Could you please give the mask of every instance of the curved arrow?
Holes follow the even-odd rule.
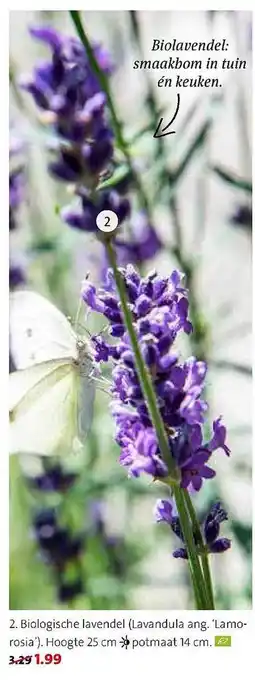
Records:
[[[156,130],[153,136],[155,138],[166,136],[170,134],[174,134],[176,132],[174,131],[169,129],[176,117],[178,113],[180,105],[180,95],[178,92],[177,97],[177,105],[176,110],[171,121],[167,124],[165,128],[162,128],[161,132],[159,132],[163,121],[163,116],[160,120]]]

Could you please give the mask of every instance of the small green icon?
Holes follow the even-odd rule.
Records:
[[[215,636],[215,646],[226,647],[231,647],[231,636]]]

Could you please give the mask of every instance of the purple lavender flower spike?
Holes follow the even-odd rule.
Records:
[[[214,435],[209,443],[203,441],[202,425],[207,406],[202,396],[207,367],[205,363],[191,357],[181,364],[174,349],[174,342],[179,332],[189,333],[188,304],[187,292],[183,284],[183,275],[175,270],[170,277],[159,277],[154,270],[144,278],[140,277],[133,265],[119,269],[124,279],[129,304],[143,359],[150,373],[157,399],[158,407],[169,438],[169,448],[177,466],[180,470],[181,486],[199,491],[204,480],[213,478],[216,472],[207,464],[215,448],[225,445],[226,432],[219,420],[214,422]],[[108,269],[105,286],[97,290],[86,281],[82,293],[83,300],[95,311],[102,313],[109,322],[108,332],[114,337],[119,338],[117,344],[109,343],[103,338],[95,337],[95,361],[108,361],[113,359],[115,364],[112,373],[112,411],[116,425],[116,440],[121,448],[120,463],[128,468],[130,475],[139,476],[143,471],[154,477],[164,478],[168,473],[167,465],[161,458],[156,435],[152,425],[139,380],[132,348],[123,322],[120,304],[115,288],[112,272]]]
[[[58,140],[54,153],[57,159],[49,165],[50,172],[58,179],[74,183],[80,182],[84,185],[88,184],[89,188],[97,183],[100,173],[106,169],[113,156],[113,134],[107,123],[105,109],[105,95],[101,90],[97,79],[91,69],[86,52],[81,42],[78,38],[64,36],[53,28],[41,27],[34,27],[29,30],[33,37],[45,43],[51,49],[51,56],[49,60],[37,65],[31,75],[21,77],[20,86],[32,95],[36,105],[42,110],[42,119],[45,123],[50,125]],[[94,52],[101,67],[107,73],[112,72],[112,65],[106,51],[99,45],[94,45]]]

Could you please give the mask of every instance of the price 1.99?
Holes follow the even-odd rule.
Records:
[[[27,665],[33,663],[40,665],[47,665],[52,664],[56,665],[60,664],[62,660],[62,656],[59,653],[53,654],[48,653],[44,655],[37,653],[33,655],[28,655],[24,656],[22,655],[16,658],[13,656],[9,657],[9,665],[16,664]]]

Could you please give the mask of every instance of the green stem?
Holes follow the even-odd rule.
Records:
[[[95,56],[89,39],[85,31],[81,20],[79,11],[71,10],[70,13],[71,18],[74,24],[78,35],[86,51],[90,64],[91,68],[95,74],[102,89],[107,97],[107,101],[111,116],[113,128],[117,144],[125,157],[139,196],[141,207],[146,211],[149,217],[150,209],[148,200],[139,176],[133,166],[128,146],[124,137],[122,130],[122,125],[117,114],[108,79],[106,75],[100,67]]]
[[[187,549],[189,560],[189,566],[198,609],[206,610],[210,608],[203,576],[196,546],[194,540],[191,522],[186,508],[185,501],[184,490],[177,486],[173,491],[179,516],[184,539]]]
[[[106,244],[106,248],[109,261],[114,273],[115,280],[119,295],[122,307],[122,311],[125,323],[130,339],[134,354],[136,367],[141,387],[145,398],[152,422],[156,431],[160,450],[162,457],[168,468],[171,482],[179,482],[179,474],[169,448],[169,444],[167,434],[165,430],[163,421],[157,405],[157,400],[150,375],[146,365],[143,360],[140,350],[139,344],[133,324],[132,314],[128,305],[125,282],[117,266],[115,252],[110,240]]]
[[[210,607],[213,611],[215,609],[213,589],[210,570],[209,563],[208,553],[205,545],[203,539],[201,532],[199,523],[188,491],[184,491],[186,505],[189,513],[193,528],[193,532],[196,536],[198,541],[198,545],[200,549],[204,578],[206,586],[208,602],[210,603]]]

